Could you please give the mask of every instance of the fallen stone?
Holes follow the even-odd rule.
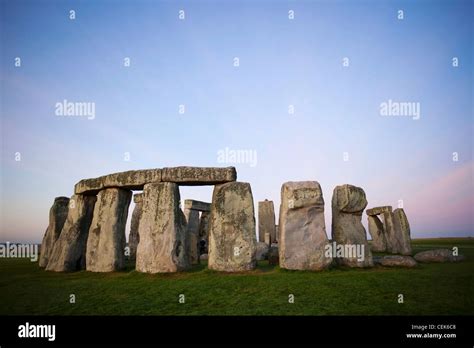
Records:
[[[371,250],[375,252],[386,252],[387,248],[387,244],[384,227],[382,221],[375,215],[368,215],[368,229],[371,236],[372,237]]]
[[[393,216],[393,223],[394,233],[396,237],[398,249],[397,252],[403,255],[411,255],[412,253],[411,239],[410,232],[410,228],[408,220],[404,211],[402,208],[394,209],[392,216]]]
[[[392,207],[390,206],[382,206],[380,207],[376,207],[369,209],[366,210],[366,214],[369,216],[373,216],[385,213],[386,212],[392,213]]]
[[[256,257],[257,261],[261,261],[266,259],[268,257],[268,253],[270,248],[269,245],[264,242],[257,242],[256,253]]]
[[[259,240],[260,242],[265,241],[265,234],[269,232],[270,243],[267,244],[269,245],[276,240],[275,215],[273,201],[264,200],[264,201],[258,202],[258,212]]]
[[[210,212],[211,203],[210,205],[210,203],[194,200],[185,200],[184,203],[184,209],[190,209],[199,211],[204,212]]]
[[[256,268],[256,251],[255,218],[253,200],[250,184],[241,182],[233,182],[225,184],[216,185],[214,189],[209,222],[209,260],[208,267],[213,270],[229,272],[234,272],[250,270]]]
[[[43,268],[47,266],[54,244],[59,237],[67,217],[68,211],[69,197],[57,197],[49,211],[49,224],[45,232],[41,245],[39,263],[39,267]]]
[[[324,213],[324,202],[321,188],[318,182],[314,181],[304,181],[302,182],[287,182],[282,185],[281,192],[281,203],[279,221],[279,259],[280,267],[287,269],[298,270],[321,270],[327,268],[332,263],[332,258],[325,255],[325,247],[329,244],[326,232]]]
[[[140,243],[138,244],[136,262],[136,270],[140,272],[149,273],[162,273],[182,271],[189,267],[189,258],[186,254],[186,221],[183,212],[179,207],[180,197],[178,185],[173,183],[165,182],[167,183],[152,183],[144,185],[143,198],[143,211],[139,226]]]
[[[164,182],[173,182],[182,185],[194,186],[195,185],[213,185],[236,181],[237,177],[236,171],[234,167],[219,168],[213,167],[190,167],[185,166],[181,167],[163,168],[161,180]]]
[[[97,194],[101,189],[116,187],[131,190],[142,190],[145,184],[153,182],[161,182],[162,169],[147,169],[145,170],[134,170],[110,174],[96,178],[90,179],[84,179],[78,182],[75,186],[75,194]]]
[[[463,255],[454,256],[452,250],[446,249],[437,249],[435,250],[431,250],[420,252],[414,255],[414,259],[419,262],[424,263],[432,263],[453,262],[459,262],[465,259]]]
[[[86,268],[86,247],[90,225],[91,225],[95,203],[97,198],[95,196],[73,195],[69,202],[68,214],[60,235],[53,247],[46,270],[59,272],[74,271]]]
[[[142,199],[143,193],[134,194],[133,198],[135,205],[134,209],[132,213],[130,229],[129,238],[128,244],[130,249],[130,257],[129,255],[130,260],[136,260],[136,253],[138,244],[140,239],[139,236],[139,224],[143,210],[143,197]]]
[[[93,219],[90,228],[87,242],[86,263],[86,270],[94,272],[111,272],[123,269],[125,265],[125,248],[126,244],[125,231],[129,205],[131,201],[132,195],[131,191],[118,188],[107,188],[99,192],[94,210]]]
[[[376,264],[387,267],[409,267],[407,268],[415,267],[418,263],[410,256],[388,255],[387,256],[379,257],[375,257],[373,258],[374,264]]]
[[[338,264],[353,267],[369,267],[373,266],[372,254],[367,241],[366,231],[361,222],[361,218],[363,211],[367,205],[365,193],[362,188],[347,184],[340,186],[336,186],[333,192],[332,203],[332,238],[338,245],[363,249],[363,256],[360,258],[355,255],[346,255],[346,257],[338,257],[335,259]]]

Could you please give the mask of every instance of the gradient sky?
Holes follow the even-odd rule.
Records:
[[[228,166],[234,163],[218,163],[218,151],[224,149],[257,151],[257,165],[236,164],[239,181],[251,182],[255,202],[267,198],[279,205],[282,182],[314,179],[321,184],[326,204],[327,233],[330,237],[332,188],[347,183],[365,188],[370,207],[403,203],[414,237],[447,236],[474,236],[473,87],[473,1],[79,1],[35,1],[1,0],[0,22],[1,30],[1,241],[40,242],[48,223],[48,212],[55,196],[72,195],[74,184],[81,179],[119,171],[181,165],[204,166]],[[96,103],[96,119],[55,116],[55,104],[63,100]],[[421,103],[421,118],[380,116],[379,105],[389,100]],[[181,197],[210,201],[213,187],[181,187]],[[131,67],[123,67],[124,57],[131,57]],[[288,10],[295,10],[295,20],[288,20]],[[15,57],[21,57],[22,67],[14,67]],[[459,67],[452,67],[452,57],[459,57]],[[68,19],[70,9],[77,11],[75,20]],[[404,10],[404,20],[397,19],[397,10]],[[180,9],[185,10],[186,20],[178,19]],[[349,57],[350,67],[343,67],[343,57]],[[234,56],[240,59],[240,67],[233,67]],[[181,103],[187,108],[184,114],[177,112]],[[295,114],[288,114],[288,105],[294,105]],[[124,161],[124,152],[130,152],[131,161]],[[15,161],[15,152],[21,152],[21,161]],[[348,152],[350,161],[343,161],[343,152]],[[459,161],[453,161],[453,152],[459,153]]]

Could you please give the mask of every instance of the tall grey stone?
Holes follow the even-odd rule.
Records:
[[[385,234],[384,226],[382,222],[377,215],[368,215],[368,229],[371,236],[372,237],[371,250],[375,252],[386,252],[387,248],[387,242]]]
[[[134,194],[133,198],[135,205],[134,209],[132,213],[131,223],[130,227],[129,240],[128,244],[130,249],[130,260],[136,260],[136,253],[138,244],[140,239],[139,236],[139,225],[142,214],[143,208],[143,193]]]
[[[252,193],[251,188],[249,183],[237,182],[225,183],[227,184],[216,185],[214,189],[211,207],[211,214],[209,220],[209,256],[208,267],[213,270],[229,272],[236,272],[254,269],[256,266],[256,250],[255,217]]]
[[[67,217],[68,211],[69,197],[56,197],[52,206],[49,211],[49,224],[45,232],[41,245],[39,263],[39,267],[46,267],[48,263],[54,244],[59,237]]]
[[[132,191],[118,188],[108,188],[100,191],[97,197],[97,202],[95,206],[93,219],[90,228],[87,242],[86,265],[86,270],[94,272],[108,272],[117,271],[125,267],[125,248],[126,244],[125,231],[129,205],[132,197]]]
[[[363,250],[363,254],[360,259],[357,255],[346,255],[336,258],[337,263],[351,267],[368,267],[373,266],[372,254],[367,241],[366,231],[361,222],[361,216],[367,204],[365,193],[363,189],[355,186],[347,185],[336,186],[333,192],[332,203],[332,236],[333,242],[343,246],[345,250]]]
[[[384,230],[386,238],[387,244],[387,249],[386,251],[390,253],[397,254],[399,251],[399,241],[397,237],[395,229],[394,230],[393,213],[388,211],[387,211],[382,213]]]
[[[86,248],[89,230],[92,220],[95,202],[98,199],[94,196],[87,196],[76,194],[70,198],[68,213],[67,217],[60,235],[55,244],[51,253],[46,270],[59,272],[80,270],[85,268]]]
[[[189,258],[189,263],[192,265],[199,263],[199,212],[200,211],[188,208],[184,208],[184,214],[187,222],[186,226],[187,254]]]
[[[199,236],[200,250],[201,248],[201,241],[204,241],[204,253],[208,253],[208,232],[209,220],[210,212],[202,212],[201,214],[199,228]]]
[[[258,202],[258,213],[259,241],[261,242],[265,241],[265,233],[269,233],[270,237],[270,244],[276,240],[275,214],[273,201],[266,200]]]
[[[143,198],[143,211],[139,226],[140,243],[138,244],[136,262],[136,270],[140,272],[149,273],[162,273],[175,272],[187,269],[189,266],[189,259],[186,253],[186,221],[183,212],[179,207],[180,197],[178,185],[174,183],[167,183],[152,183],[144,185]]]
[[[318,182],[314,181],[303,181],[301,182],[287,182],[282,185],[281,192],[281,202],[279,220],[279,260],[281,268],[296,270],[321,270],[326,268],[332,263],[332,258],[327,256],[325,252],[326,245],[329,244],[326,232],[324,213],[324,201],[321,188]]]
[[[393,211],[393,223],[394,231],[397,241],[398,249],[398,253],[405,255],[411,255],[412,253],[411,239],[410,232],[410,228],[408,220],[403,208],[398,208]]]

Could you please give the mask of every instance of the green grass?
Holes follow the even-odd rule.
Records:
[[[197,265],[189,272],[158,275],[141,274],[133,270],[130,264],[126,271],[106,274],[85,272],[67,273],[53,273],[39,269],[37,264],[24,259],[0,259],[0,314],[75,315],[457,315],[473,315],[474,273],[474,238],[421,239],[412,241],[415,252],[436,248],[458,246],[461,253],[467,257],[462,263],[422,264],[413,269],[375,267],[371,269],[361,269],[335,268],[321,272],[289,271],[270,266],[265,262],[259,262],[258,268],[252,272],[235,274],[224,274],[208,270],[205,265]],[[181,305],[178,301],[179,294],[186,294],[186,303]],[[76,304],[69,304],[69,294],[76,294]],[[288,303],[288,294],[295,294],[295,304]],[[404,304],[397,303],[398,293],[404,295]]]

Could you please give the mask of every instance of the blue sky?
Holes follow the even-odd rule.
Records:
[[[321,183],[326,203],[327,232],[330,236],[331,198],[334,186],[347,183],[364,187],[370,206],[395,205],[402,200],[415,237],[442,236],[474,236],[473,125],[473,1],[120,1],[1,1],[0,17],[1,35],[1,241],[40,241],[47,225],[49,209],[55,196],[71,196],[74,184],[81,179],[124,170],[182,165],[211,166],[236,165],[239,181],[251,182],[255,202],[267,198],[279,205],[281,183],[294,180],[315,180]],[[421,118],[380,116],[380,104],[389,100],[420,103]],[[84,117],[62,117],[55,115],[55,103],[64,101],[95,103],[96,115],[92,121]],[[258,163],[219,163],[217,153],[224,149],[255,151]],[[181,197],[211,201],[212,187],[182,188]],[[130,57],[131,67],[123,67],[125,57]],[[76,20],[69,19],[69,10],[76,11]],[[404,10],[404,20],[397,19],[398,10]],[[21,57],[21,67],[15,67],[15,57]],[[453,56],[459,59],[459,67],[452,66]],[[185,20],[178,19],[180,9],[185,11]],[[185,114],[178,113],[180,104],[185,105]],[[288,18],[288,10],[294,10],[294,20]],[[294,105],[295,114],[288,114],[289,105]],[[349,58],[349,66],[343,67],[343,58]],[[124,152],[130,153],[130,161],[124,161]],[[240,66],[234,67],[234,58],[238,56]],[[16,152],[21,153],[21,161],[15,161]],[[343,152],[348,152],[349,160],[343,161]],[[458,152],[458,161],[453,161],[453,152]]]

